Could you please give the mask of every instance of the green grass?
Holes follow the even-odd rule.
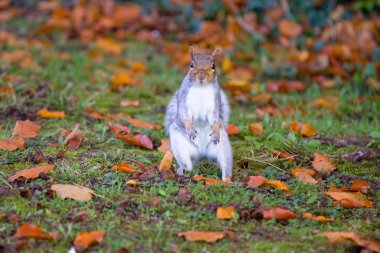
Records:
[[[305,105],[317,97],[325,96],[324,91],[314,84],[303,94],[274,94],[273,99],[281,109],[290,104],[297,104],[297,110],[294,116],[282,117],[265,116],[263,121],[264,135],[255,138],[249,134],[247,125],[257,120],[255,113],[257,105],[247,102],[240,103],[232,99],[231,121],[241,128],[240,134],[231,137],[234,154],[234,181],[238,182],[236,187],[206,186],[191,181],[184,183],[179,180],[161,180],[156,171],[154,177],[136,188],[136,192],[128,191],[125,185],[130,175],[109,169],[115,164],[130,158],[149,164],[158,165],[163,155],[156,150],[146,150],[129,145],[117,139],[110,133],[106,122],[91,119],[82,112],[84,108],[91,107],[100,112],[124,112],[139,118],[158,123],[163,121],[165,107],[183,77],[183,72],[170,65],[169,57],[157,54],[152,46],[134,41],[127,41],[124,57],[144,62],[148,69],[142,78],[143,86],[126,88],[121,93],[110,93],[106,66],[117,62],[117,57],[104,56],[104,63],[97,64],[87,57],[86,52],[76,41],[52,46],[47,49],[32,48],[32,57],[41,67],[38,71],[21,69],[15,65],[1,64],[0,80],[8,74],[22,77],[21,83],[10,84],[16,91],[15,96],[2,96],[0,102],[0,113],[6,115],[12,108],[24,113],[32,114],[42,108],[66,111],[65,119],[35,119],[43,127],[37,138],[27,141],[25,150],[10,152],[0,151],[1,177],[6,178],[18,171],[35,165],[28,158],[38,151],[55,159],[56,168],[48,174],[48,180],[39,179],[31,180],[24,186],[34,194],[27,198],[21,197],[17,186],[13,185],[12,191],[0,197],[0,245],[5,246],[13,245],[16,241],[13,235],[21,223],[35,223],[47,231],[59,231],[60,239],[53,241],[36,241],[31,238],[25,252],[68,252],[76,235],[86,230],[98,230],[107,233],[104,243],[90,248],[90,252],[116,252],[123,247],[133,252],[210,252],[344,252],[353,247],[349,242],[333,245],[319,235],[324,231],[352,230],[379,237],[380,171],[373,161],[355,164],[347,162],[337,162],[338,171],[316,186],[304,185],[290,177],[290,169],[301,166],[311,166],[306,160],[298,160],[294,163],[277,161],[276,164],[288,172],[281,172],[270,166],[257,163],[249,163],[247,168],[242,164],[252,151],[257,155],[284,147],[285,142],[301,151],[309,159],[315,151],[332,155],[342,154],[359,148],[339,148],[310,141],[290,134],[281,125],[292,120],[312,123],[321,135],[366,135],[380,128],[378,116],[380,102],[368,99],[356,104],[351,102],[360,96],[370,96],[371,92],[363,94],[349,84],[327,91],[332,95],[340,97],[340,106],[334,114],[325,110],[317,110]],[[214,207],[234,205],[238,210],[255,207],[259,204],[269,207],[285,206],[299,214],[298,218],[285,223],[253,219],[246,221],[239,219],[228,221],[217,220]],[[348,187],[354,178],[361,178],[369,182],[373,187],[367,197],[375,203],[373,208],[348,209],[331,206],[332,201],[322,194],[331,185]],[[48,197],[48,188],[54,183],[75,183],[93,189],[97,194],[92,201],[85,203]],[[237,238],[222,240],[214,244],[189,242],[177,237],[176,232],[192,230],[233,230]],[[291,194],[287,195],[278,190],[265,188],[254,190],[245,188],[243,182],[249,175],[263,175],[269,179],[281,179],[287,182]],[[56,148],[49,146],[52,140],[64,141],[59,136],[60,129],[73,129],[75,123],[80,123],[80,130],[84,136],[84,141],[77,151],[69,151],[63,146]],[[185,175],[201,174],[208,177],[220,178],[220,173],[214,166],[204,163]],[[0,139],[10,138],[16,119],[14,114],[7,116],[1,123]],[[301,218],[304,211],[336,219],[331,223],[319,223]],[[178,205],[177,191],[185,186],[194,197],[188,205]],[[148,130],[139,132],[149,135],[157,147],[165,136],[163,130],[155,131]],[[120,100],[140,100],[141,106],[137,108],[118,108]],[[71,58],[68,62],[55,57],[46,57],[43,53],[57,53],[64,50]],[[120,215],[116,210],[122,200],[130,200],[125,210],[128,215]],[[13,212],[20,216],[20,222],[12,225],[5,216]],[[75,216],[82,211],[88,212],[88,221],[75,221]],[[149,202],[153,198],[158,198],[161,203],[156,207]],[[63,149],[67,155],[60,159],[54,157]],[[29,95],[31,90],[43,92],[38,96]],[[378,141],[371,146],[378,149]],[[6,187],[1,180],[0,185]]]

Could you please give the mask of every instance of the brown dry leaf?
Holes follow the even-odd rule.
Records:
[[[296,179],[301,182],[305,184],[309,184],[314,185],[318,183],[318,181],[313,178],[313,177],[306,173],[297,173],[296,175]]]
[[[39,226],[32,224],[24,224],[19,227],[14,236],[14,237],[19,238],[28,238],[45,239],[52,240],[50,239],[55,239],[59,236],[58,235],[57,233],[53,233],[49,234],[44,232]]]
[[[292,121],[290,124],[290,130],[294,132],[300,132],[301,126],[302,128],[302,124],[296,121]]]
[[[126,162],[122,162],[117,164],[112,167],[112,170],[120,171],[128,173],[136,172],[135,171],[134,167],[130,164]]]
[[[365,236],[357,232],[351,231],[340,231],[336,232],[324,232],[323,234],[330,242],[335,244],[336,243],[343,240],[350,240],[354,242],[356,244],[373,252],[380,252],[380,242],[377,240],[372,239]]]
[[[104,241],[103,240],[106,235],[106,234],[99,231],[93,231],[89,232],[84,232],[77,236],[74,241],[74,245],[76,249],[82,251],[86,249],[90,246],[97,243],[100,244]]]
[[[117,55],[121,54],[123,49],[123,45],[120,43],[110,38],[100,38],[96,40],[95,44],[97,48],[106,53],[112,54],[113,55]]]
[[[280,34],[286,37],[287,38],[292,39],[298,37],[302,32],[302,26],[292,21],[283,19],[284,20],[280,20],[279,25],[278,23]]]
[[[250,123],[248,127],[251,134],[255,136],[259,136],[263,134],[263,128],[261,124],[259,123]]]
[[[273,208],[275,209],[265,210],[263,211],[263,215],[264,219],[270,219],[274,218],[277,220],[286,220],[296,218],[297,216],[295,213],[289,210],[281,208]]]
[[[161,152],[166,152],[170,147],[170,140],[168,139],[162,139],[161,141],[161,145],[156,149]]]
[[[101,114],[93,109],[91,108],[86,108],[85,110],[84,108],[84,113],[90,117],[94,119],[98,119],[102,120],[107,118]]]
[[[219,219],[233,219],[233,214],[236,213],[234,206],[230,206],[225,208],[219,207],[217,208],[216,217]]]
[[[334,163],[330,159],[327,155],[320,154],[316,153],[314,153],[314,160],[312,163],[313,168],[317,171],[322,174],[327,174],[332,172],[332,171],[336,169],[336,167]]]
[[[39,173],[44,173],[46,174],[52,170],[55,166],[56,165],[46,165],[42,166],[39,166],[26,169],[19,171],[15,174],[7,179],[11,182],[12,182],[20,177],[25,177],[23,178],[30,179],[36,178],[41,174]]]
[[[275,180],[268,180],[266,181],[265,181],[264,185],[267,185],[284,191],[288,193],[289,193],[289,190],[287,186],[284,182]]]
[[[271,100],[272,96],[271,94],[267,93],[261,93],[263,94],[259,94],[250,98],[251,102],[261,104],[265,104],[269,102]]]
[[[239,133],[240,129],[234,124],[229,124],[226,129],[227,133],[230,135],[235,135]]]
[[[136,100],[132,100],[134,101],[122,101],[120,102],[120,106],[125,108],[126,107],[139,107],[140,105],[140,101]]]
[[[313,137],[317,135],[318,133],[316,129],[309,123],[305,123],[307,124],[303,124],[301,128],[301,135],[307,137]]]
[[[295,160],[295,156],[291,154],[277,150],[273,150],[273,156],[275,156],[289,161],[293,161]]]
[[[154,123],[148,122],[144,120],[131,118],[127,120],[134,126],[134,127],[146,130],[149,130],[153,129],[158,130],[162,128],[162,126]]]
[[[352,208],[365,207],[369,208],[373,206],[373,202],[369,201],[361,192],[349,192],[345,189],[339,189],[334,187],[330,187],[328,192],[325,193],[325,195],[335,200],[337,200],[331,205],[335,206],[339,205],[340,206],[348,208]]]
[[[141,184],[141,183],[136,180],[128,180],[126,183],[126,185],[133,186],[137,186]]]
[[[223,57],[222,63],[221,66],[222,72],[225,73],[231,70],[233,66],[231,59],[232,58],[225,56],[227,57]]]
[[[13,136],[17,136],[26,139],[30,139],[35,138],[38,132],[40,131],[41,127],[40,125],[29,120],[21,121],[23,120],[19,120],[17,121],[13,131]]]
[[[37,112],[37,113],[40,117],[45,118],[63,118],[65,117],[65,113],[61,111],[50,111],[46,109],[42,109]]]
[[[239,90],[248,92],[250,89],[250,84],[248,81],[239,79],[232,79],[228,81],[224,84],[224,89],[231,91],[235,91]]]
[[[324,108],[329,110],[333,110],[337,109],[338,106],[339,108],[339,98],[335,97],[327,97],[325,98],[321,97],[323,98],[318,98],[314,100],[311,104],[312,107],[319,108]]]
[[[307,174],[311,176],[314,176],[315,175],[315,171],[311,169],[305,168],[295,168],[291,170],[292,177],[297,177],[295,176],[299,173]]]
[[[14,94],[15,92],[13,88],[7,85],[3,86],[1,86],[0,89],[0,95],[1,93],[8,94]]]
[[[367,181],[361,180],[355,180],[350,187],[350,190],[354,191],[358,191],[364,193],[364,194],[368,193],[368,191],[370,187],[370,186]]]
[[[209,178],[198,175],[194,175],[193,178],[196,181],[204,181],[205,184],[208,185],[221,184],[227,186],[233,186],[233,183],[231,182],[225,181],[214,179]]]
[[[247,182],[247,186],[249,186],[251,188],[256,188],[264,184],[266,180],[266,178],[262,176],[249,176],[249,181]]]
[[[303,216],[304,218],[316,221],[323,222],[330,222],[334,221],[334,219],[325,217],[326,216],[315,216],[311,213],[304,213]]]
[[[222,239],[226,237],[232,238],[234,237],[234,233],[230,231],[217,231],[213,232],[209,231],[188,231],[184,232],[181,232],[177,234],[178,238],[183,236],[188,241],[203,241],[209,243],[214,243],[218,240]]]
[[[111,132],[115,134],[116,138],[120,139],[137,146],[144,147],[148,149],[153,149],[153,143],[149,137],[138,133],[131,135],[130,130],[128,127],[124,126],[113,125],[110,121],[109,123],[109,127]]]
[[[298,92],[302,92],[306,90],[306,85],[303,83],[299,81],[279,80],[275,81],[273,81],[267,82],[266,87],[266,91],[269,93],[281,93]]]
[[[24,139],[20,138],[15,138],[17,139],[5,140],[0,140],[0,150],[14,151],[14,150],[18,149],[22,149],[26,146],[25,145]]]
[[[171,150],[167,150],[165,153],[164,157],[163,158],[160,163],[159,168],[160,171],[166,170],[170,170],[171,166],[172,166],[173,154]]]
[[[69,198],[80,201],[88,201],[92,199],[92,196],[93,190],[92,190],[88,188],[77,185],[73,185],[67,184],[69,185],[59,184],[53,184],[51,187],[52,190],[55,191],[58,196],[63,199],[68,198]]]
[[[113,90],[118,90],[118,88],[124,86],[128,86],[132,84],[132,78],[126,73],[120,73],[112,76],[110,81],[112,89]]]

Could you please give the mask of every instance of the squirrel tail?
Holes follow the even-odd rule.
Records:
[[[177,112],[178,102],[177,95],[178,91],[177,91],[171,100],[166,109],[165,122],[164,121],[165,127],[165,131],[166,135],[169,135],[169,129],[170,127],[174,122],[176,118]]]

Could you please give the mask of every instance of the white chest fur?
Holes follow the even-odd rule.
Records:
[[[204,85],[200,86],[195,86],[191,87],[189,91],[187,96],[186,103],[188,109],[191,115],[194,124],[203,124],[207,122],[207,117],[214,111],[215,105],[215,87],[211,85]]]

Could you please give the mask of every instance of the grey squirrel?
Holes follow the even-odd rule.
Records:
[[[228,122],[230,109],[226,95],[219,85],[217,78],[215,63],[215,57],[221,53],[221,48],[216,48],[211,55],[207,54],[195,54],[192,46],[190,50],[191,61],[190,68],[181,85],[174,95],[166,109],[165,128],[170,140],[170,146],[178,165],[177,174],[183,175],[183,171],[191,171],[193,166],[203,159],[206,159],[219,165],[222,173],[222,180],[226,181],[230,181],[232,176],[232,169],[233,157],[230,143],[226,129]]]

